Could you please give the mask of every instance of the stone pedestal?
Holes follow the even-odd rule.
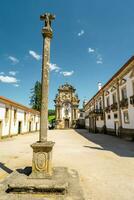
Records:
[[[32,172],[30,176],[30,178],[51,178],[52,174],[52,151],[54,144],[54,142],[50,141],[46,141],[42,142],[37,142],[31,145],[32,149],[33,147],[33,151],[32,168]]]

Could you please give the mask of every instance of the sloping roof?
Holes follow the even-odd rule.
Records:
[[[20,109],[24,110],[31,113],[39,115],[40,113],[40,112],[33,109],[27,107],[23,105],[13,101],[5,97],[1,96],[0,97],[0,102],[8,105],[13,106]]]
[[[121,72],[126,69],[131,62],[134,61],[134,56],[132,56],[118,71],[113,75],[111,79],[109,79],[109,81],[105,84],[104,85],[90,100],[85,104],[85,106],[90,102],[100,93],[104,90],[106,86],[110,83],[119,75],[120,75]]]

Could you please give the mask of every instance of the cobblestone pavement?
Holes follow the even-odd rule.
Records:
[[[48,135],[49,139],[55,141],[56,143],[54,147],[53,158],[53,164],[55,167],[60,166],[65,166],[71,169],[76,169],[79,173],[81,184],[85,194],[86,200],[134,200],[134,143],[132,142],[125,141],[119,138],[112,136],[100,134],[94,134],[90,133],[86,130],[73,130],[50,130]],[[8,139],[0,141],[0,180],[3,180],[7,175],[11,174],[13,170],[17,169],[21,169],[26,166],[30,166],[32,162],[32,150],[30,144],[38,140],[38,133],[30,133],[32,134],[21,135]]]

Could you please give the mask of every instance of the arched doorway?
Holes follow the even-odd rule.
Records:
[[[64,124],[64,128],[67,129],[69,128],[69,119],[65,119]]]

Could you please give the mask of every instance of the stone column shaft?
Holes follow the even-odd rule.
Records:
[[[49,70],[50,54],[50,43],[51,37],[48,37],[45,31],[43,31],[43,50],[42,67],[42,94],[41,105],[41,109],[40,126],[40,132],[39,139],[41,142],[46,141],[47,141],[47,137],[48,121],[48,99],[49,83]]]

